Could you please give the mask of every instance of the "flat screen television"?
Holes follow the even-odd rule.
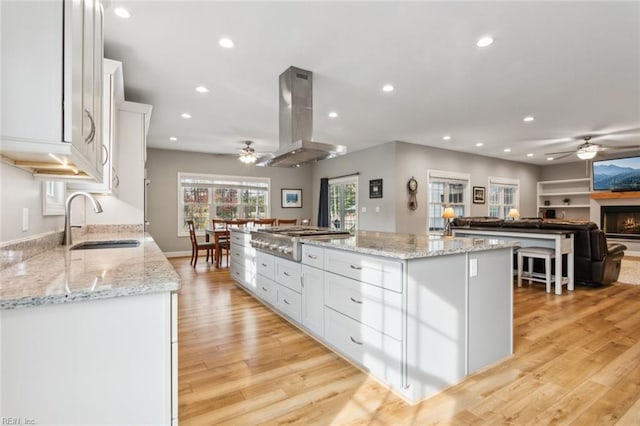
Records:
[[[640,191],[640,156],[596,161],[593,162],[593,190],[628,191]]]

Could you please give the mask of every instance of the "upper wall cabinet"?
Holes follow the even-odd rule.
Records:
[[[31,170],[34,174],[49,178],[93,179],[101,182],[103,175],[104,150],[102,145],[103,35],[103,10],[100,0],[1,2],[2,68],[2,125],[0,141],[0,153],[19,167]]]
[[[102,158],[103,178],[102,182],[77,181],[69,182],[68,188],[75,190],[82,190],[90,192],[117,195],[120,182],[119,171],[117,130],[118,126],[118,109],[124,102],[124,89],[122,63],[114,60],[104,59],[103,64],[103,90],[102,121],[103,126],[102,143]]]

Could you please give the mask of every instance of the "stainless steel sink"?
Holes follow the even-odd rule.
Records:
[[[86,241],[75,245],[70,248],[70,250],[102,249],[113,248],[117,248],[138,247],[141,243],[137,240],[106,240],[104,241]]]

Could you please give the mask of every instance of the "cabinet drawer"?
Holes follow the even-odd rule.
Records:
[[[254,267],[251,265],[243,265],[236,262],[232,260],[230,263],[230,274],[233,279],[244,287],[252,291],[255,291],[255,282],[256,276]]]
[[[325,308],[325,337],[328,342],[344,355],[363,367],[378,378],[386,382],[396,389],[401,389],[401,371],[402,347],[401,342],[383,334],[365,325],[339,313],[330,308]]]
[[[300,294],[286,287],[277,284],[277,303],[276,305],[277,309],[295,321],[299,323],[301,322],[301,317],[302,307]]]
[[[401,261],[394,261],[379,257],[370,256],[338,250],[325,249],[324,254],[325,258],[324,267],[325,270],[357,280],[399,292],[403,292],[403,282],[402,277],[403,265]]]
[[[341,276],[327,272],[325,272],[325,305],[351,318],[399,340],[402,340],[402,294],[387,290],[383,288],[360,282]]]
[[[300,282],[301,267],[300,263],[295,262],[280,258],[275,258],[275,280],[277,283],[289,288],[301,294],[301,280]]]
[[[256,276],[256,285],[255,294],[264,301],[270,304],[275,306],[277,302],[277,284],[273,281],[260,275]]]
[[[244,246],[235,244],[232,240],[230,254],[230,258],[240,264],[246,264],[255,262],[255,258],[256,254],[255,249],[249,246]]]
[[[317,267],[315,268],[323,269],[324,265],[324,249],[325,248],[306,244],[302,244],[302,263],[307,265]]]
[[[256,251],[256,271],[258,275],[261,275],[272,280],[275,278],[275,265],[274,256],[270,254],[259,251]]]
[[[236,231],[231,231],[230,234],[231,243],[234,244],[242,246],[250,246],[250,243],[251,235],[248,233]]]

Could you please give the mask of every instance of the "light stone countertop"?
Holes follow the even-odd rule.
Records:
[[[309,239],[301,238],[302,243],[372,255],[400,259],[413,259],[469,252],[489,250],[512,247],[520,245],[517,241],[508,241],[496,239],[482,238],[445,237],[438,235],[423,235],[370,231],[357,231],[353,236],[346,238],[338,238],[327,240]]]
[[[141,242],[139,247],[78,250],[73,250],[60,246],[0,270],[0,309],[9,309],[72,302],[179,290],[180,280],[175,271],[153,239],[148,233],[138,232],[117,233],[106,233],[86,234],[74,239],[74,245],[84,241],[135,239]]]

